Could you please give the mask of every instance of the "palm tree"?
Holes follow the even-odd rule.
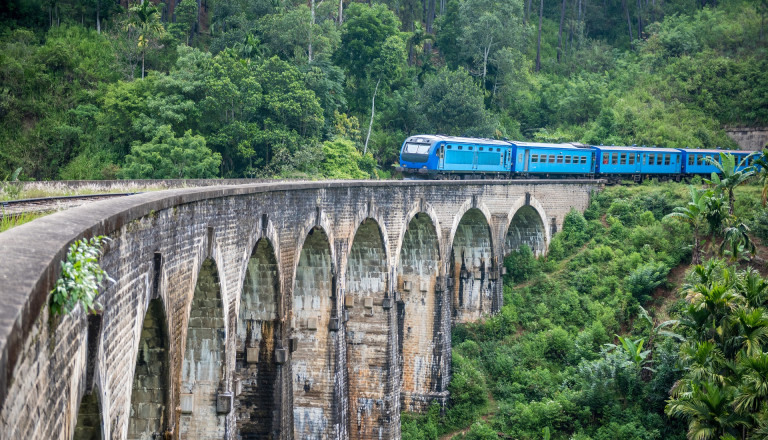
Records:
[[[768,402],[768,353],[760,353],[755,356],[744,359],[740,365],[740,371],[742,375],[742,379],[734,401],[734,406],[736,410],[743,413],[752,414],[760,408],[760,402]]]
[[[740,347],[746,356],[752,356],[763,353],[763,349],[768,341],[768,315],[762,308],[754,309],[740,308],[732,317],[733,322]]]
[[[724,231],[724,239],[720,248],[720,254],[722,255],[727,244],[731,255],[730,260],[734,262],[739,260],[740,254],[746,251],[754,255],[756,251],[756,248],[749,235],[749,229],[746,224],[739,222],[739,223],[726,227]]]
[[[142,80],[145,76],[145,56],[147,47],[152,39],[156,38],[164,32],[164,28],[160,20],[160,11],[148,1],[143,1],[142,3],[133,5],[129,10],[131,14],[127,26],[128,29],[135,29],[139,32],[138,45],[142,52]]]
[[[756,157],[753,162],[756,167],[755,171],[758,173],[758,177],[762,184],[762,206],[766,206],[766,202],[768,198],[768,148],[764,148],[761,153],[754,153]]]
[[[738,436],[737,425],[741,422],[741,418],[730,409],[735,389],[728,385],[721,387],[714,383],[706,382],[700,384],[693,382],[690,385],[690,392],[676,398],[671,399],[667,405],[666,411],[669,416],[681,416],[690,420],[688,438],[692,440],[704,440],[722,438],[729,434]]]
[[[714,166],[718,169],[718,173],[713,172],[711,176],[711,180],[705,180],[709,185],[714,185],[717,190],[727,194],[729,203],[729,214],[733,216],[734,206],[734,189],[738,186],[746,182],[754,173],[754,168],[751,166],[739,171],[736,169],[745,166],[748,157],[743,158],[737,166],[736,161],[736,157],[732,154],[720,152],[720,162],[716,161],[708,157],[706,159],[708,163]],[[719,175],[723,176],[721,179]]]
[[[674,211],[665,217],[678,219],[688,223],[693,229],[694,242],[692,252],[692,264],[697,265],[701,263],[701,245],[700,232],[707,222],[707,198],[712,196],[712,191],[704,191],[696,189],[694,186],[690,186],[691,201],[684,207],[676,207]]]

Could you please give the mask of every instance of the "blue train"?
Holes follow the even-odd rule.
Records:
[[[416,135],[407,138],[401,148],[399,169],[408,176],[420,178],[447,179],[496,178],[528,178],[532,177],[553,178],[573,177],[604,178],[613,181],[628,179],[637,181],[653,177],[665,180],[678,180],[696,175],[710,176],[717,168],[707,161],[706,156],[718,161],[720,152],[734,154],[741,170],[753,163],[752,152],[705,149],[650,148],[631,146],[592,146],[575,143],[560,144],[497,140],[436,135]]]

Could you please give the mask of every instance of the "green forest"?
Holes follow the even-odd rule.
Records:
[[[768,62],[765,57],[767,1],[665,0],[539,0],[395,0],[362,3],[325,0],[170,0],[166,3],[101,0],[10,0],[0,3],[0,180],[21,168],[21,180],[70,179],[248,177],[271,178],[388,178],[404,137],[421,132],[530,140],[677,147],[736,147],[723,130],[726,126],[768,125]]]

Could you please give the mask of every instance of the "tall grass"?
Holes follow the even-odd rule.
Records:
[[[10,214],[6,214],[3,212],[0,218],[0,232],[3,232],[7,230],[20,225],[31,221],[44,216],[48,214],[47,212],[43,213],[23,213],[16,215]]]

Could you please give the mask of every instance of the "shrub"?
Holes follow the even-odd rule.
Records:
[[[53,314],[58,315],[71,312],[80,303],[86,312],[95,312],[101,307],[95,301],[100,287],[105,279],[110,280],[107,274],[100,266],[98,260],[101,254],[104,241],[109,240],[105,237],[100,236],[89,239],[75,241],[70,247],[65,261],[62,261],[61,274],[51,293],[50,307]]]
[[[626,280],[627,289],[632,293],[633,297],[642,303],[648,300],[651,293],[654,289],[666,281],[666,277],[670,268],[661,262],[649,262],[637,268],[629,274]]]
[[[517,250],[513,251],[505,258],[504,265],[507,270],[507,275],[516,283],[524,282],[531,278],[539,272],[537,265],[537,261],[532,251],[528,245],[524,244]]]

